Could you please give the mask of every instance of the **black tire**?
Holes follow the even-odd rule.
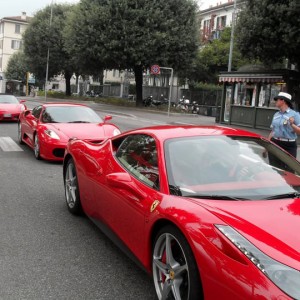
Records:
[[[81,215],[83,212],[81,204],[77,174],[75,164],[73,159],[70,159],[67,163],[65,170],[64,177],[65,196],[67,207],[70,212],[75,215]]]
[[[180,230],[176,226],[168,225],[159,230],[154,240],[152,252],[152,263],[153,279],[158,299],[167,299],[198,300],[203,299],[203,292],[199,273],[193,253],[186,239]],[[166,244],[171,246],[171,250],[168,259],[166,252]],[[180,298],[176,296],[176,290],[180,294]],[[175,280],[179,278],[183,281]],[[167,292],[163,295],[163,290]],[[184,270],[181,269],[185,266]]]
[[[19,121],[18,126],[18,141],[20,145],[23,145],[24,143],[22,139],[21,128],[21,124]]]
[[[34,154],[36,159],[39,160],[41,159],[40,152],[40,146],[38,137],[37,132],[34,137]]]

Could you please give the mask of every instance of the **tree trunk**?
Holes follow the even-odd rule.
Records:
[[[71,86],[70,82],[71,78],[71,73],[68,71],[66,71],[64,75],[65,79],[66,87],[66,96],[71,96]]]
[[[76,92],[79,96],[80,93],[79,84],[78,85],[79,81],[79,74],[77,73],[75,73],[76,79],[75,86],[76,84]]]
[[[99,73],[99,78],[100,86],[103,86],[104,84],[104,70],[102,67]]]
[[[143,106],[143,69],[141,65],[137,65],[139,66],[135,66],[134,69],[136,85],[136,106],[139,107]]]

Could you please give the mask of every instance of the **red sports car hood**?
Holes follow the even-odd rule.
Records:
[[[226,223],[234,228],[266,254],[283,263],[300,270],[300,240],[299,236],[300,222],[300,198],[294,199],[276,200],[235,202],[227,201],[207,201],[203,202],[208,210]]]
[[[67,139],[75,137],[79,139],[102,139],[106,137],[105,129],[105,125],[101,124],[93,123],[55,123],[53,124],[47,124],[47,128],[55,131],[62,138],[69,140]]]
[[[0,111],[2,112],[17,113],[21,111],[22,104],[21,106],[21,104],[7,104],[1,103],[0,106]]]

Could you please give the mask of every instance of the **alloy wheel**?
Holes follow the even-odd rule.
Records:
[[[161,234],[156,241],[153,252],[153,275],[154,283],[157,295],[160,300],[171,299],[179,300],[180,299],[189,299],[190,286],[189,269],[185,253],[179,241],[173,234],[167,232]]]
[[[66,170],[65,181],[65,195],[67,204],[70,209],[72,209],[74,208],[77,201],[77,188],[78,190],[77,182],[77,178],[74,165],[73,163],[69,163]]]
[[[36,159],[40,159],[40,147],[39,140],[37,135],[36,133],[34,140],[34,152]]]

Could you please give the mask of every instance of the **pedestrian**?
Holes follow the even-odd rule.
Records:
[[[270,140],[285,150],[289,153],[296,158],[297,154],[297,135],[300,134],[300,117],[299,113],[294,110],[293,111],[292,96],[285,92],[280,92],[274,99],[276,102],[276,107],[280,110],[274,114],[271,125],[272,130],[269,136]]]

